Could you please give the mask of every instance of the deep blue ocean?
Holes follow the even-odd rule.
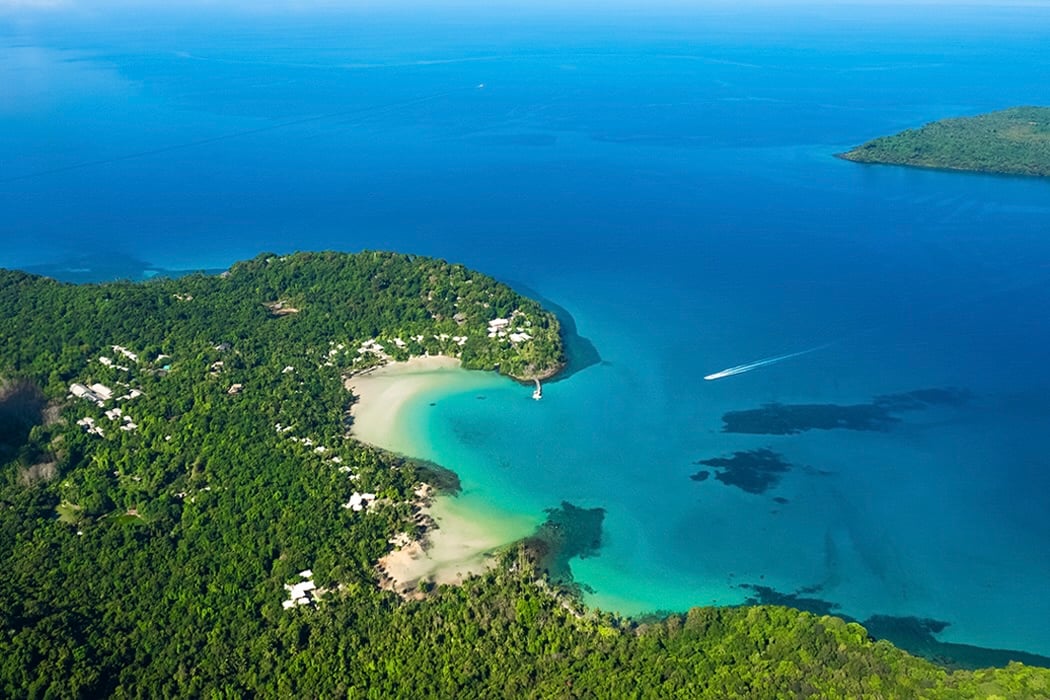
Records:
[[[0,15],[0,264],[80,281],[225,267],[263,251],[394,249],[459,261],[564,306],[604,361],[547,387],[541,403],[510,382],[479,401],[472,393],[439,402],[426,419],[432,457],[461,473],[467,495],[537,518],[563,502],[606,510],[601,551],[571,564],[593,605],[631,613],[743,602],[765,591],[823,600],[859,620],[879,615],[943,620],[940,640],[1050,654],[1050,182],[853,164],[832,156],[862,141],[941,118],[1050,101],[1050,7],[937,7],[765,7],[760,9],[536,11],[231,12],[137,17],[80,10]],[[723,432],[723,415],[771,404],[882,407],[920,390],[939,399],[894,411],[879,429],[813,429],[794,434]],[[766,448],[785,469],[758,494],[722,481],[705,461],[752,455]],[[734,365],[807,350],[811,352],[715,382],[703,376]]]

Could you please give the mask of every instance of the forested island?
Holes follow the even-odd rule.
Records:
[[[907,130],[895,135],[876,138],[838,156],[847,160],[864,163],[887,164],[1010,175],[1050,176],[1050,107],[1022,106],[971,117],[952,118],[933,122],[920,128]]]
[[[349,436],[347,374],[422,353],[455,355],[468,367],[498,371],[521,380],[552,375],[565,363],[557,318],[507,287],[459,265],[414,256],[367,252],[259,256],[220,275],[77,286],[16,272],[0,271],[0,545],[0,697],[73,698],[152,696],[219,697],[665,697],[1030,697],[1050,694],[1050,670],[1016,664],[979,671],[950,670],[871,638],[859,624],[779,606],[704,608],[638,621],[584,608],[549,582],[525,546],[508,548],[501,565],[459,587],[439,586],[424,600],[406,600],[377,586],[376,563],[399,533],[418,536],[415,494],[429,467],[360,444]]]

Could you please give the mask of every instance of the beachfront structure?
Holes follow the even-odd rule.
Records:
[[[357,350],[358,355],[374,354],[384,361],[391,359],[390,357],[385,351],[384,346],[374,339],[369,339],[362,343]]]

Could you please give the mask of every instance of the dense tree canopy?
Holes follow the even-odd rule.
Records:
[[[1017,175],[1050,176],[1050,107],[1016,107],[973,117],[955,118],[933,122],[917,129],[910,129],[895,135],[877,138],[840,155],[846,159],[859,162],[907,165],[922,167]]]
[[[481,275],[439,261],[384,253],[261,256],[219,276],[73,287],[15,272],[0,272],[0,551],[0,697],[235,697],[254,694],[284,697],[639,697],[681,694],[700,697],[1023,697],[1050,693],[1050,671],[1023,666],[955,674],[868,637],[859,625],[773,606],[695,610],[644,624],[582,608],[550,590],[517,551],[508,552],[506,564],[460,588],[438,588],[428,600],[407,602],[377,587],[375,565],[396,532],[415,532],[412,499],[423,467],[357,443],[348,437],[345,373],[384,359],[423,352],[461,353],[467,365],[526,376],[555,370],[562,359],[557,321],[534,303]],[[307,577],[317,585],[311,604],[288,606],[289,586]],[[531,336],[516,342],[489,330],[498,317]],[[359,512],[344,506],[361,491],[377,496],[372,506]],[[386,350],[358,352],[370,340]]]

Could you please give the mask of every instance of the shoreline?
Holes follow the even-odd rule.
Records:
[[[463,371],[460,359],[439,355],[416,357],[404,362],[391,362],[346,378],[343,386],[357,398],[349,409],[353,420],[350,430],[351,436],[363,443],[409,456],[420,456],[418,447],[399,423],[407,404],[420,395],[451,387],[455,382],[455,375]]]
[[[850,155],[856,148],[851,150],[832,154],[832,157],[843,161],[865,166],[886,166],[911,169],[921,171],[935,172],[960,175],[978,176],[1011,179],[1033,180],[1050,178],[1050,175],[1045,175],[1029,173],[974,169],[941,165],[930,165],[898,161],[866,159],[857,158]]]
[[[531,518],[496,511],[483,501],[466,495],[441,495],[425,482],[417,491],[414,503],[417,521],[425,531],[421,538],[413,540],[403,533],[391,540],[394,549],[379,560],[380,586],[404,597],[421,597],[420,584],[455,584],[474,574],[482,573],[492,565],[494,553],[501,548],[530,534],[536,525]],[[500,375],[463,369],[459,359],[441,355],[416,357],[404,362],[393,362],[346,378],[344,386],[357,397],[350,410],[353,421],[350,433],[357,441],[411,457],[425,458],[427,449],[406,411],[409,406],[431,395],[437,396],[450,391],[469,391],[491,386],[493,381],[515,381]]]
[[[455,585],[476,574],[482,573],[492,567],[500,550],[527,535],[535,526],[529,519],[509,517],[501,513],[486,513],[484,504],[462,501],[458,497],[434,495],[432,488],[425,484],[417,492],[417,519],[423,521],[425,530],[422,539],[408,541],[403,535],[393,539],[395,549],[380,559],[377,565],[380,576],[380,587],[394,592],[406,598],[422,598],[430,585]]]

